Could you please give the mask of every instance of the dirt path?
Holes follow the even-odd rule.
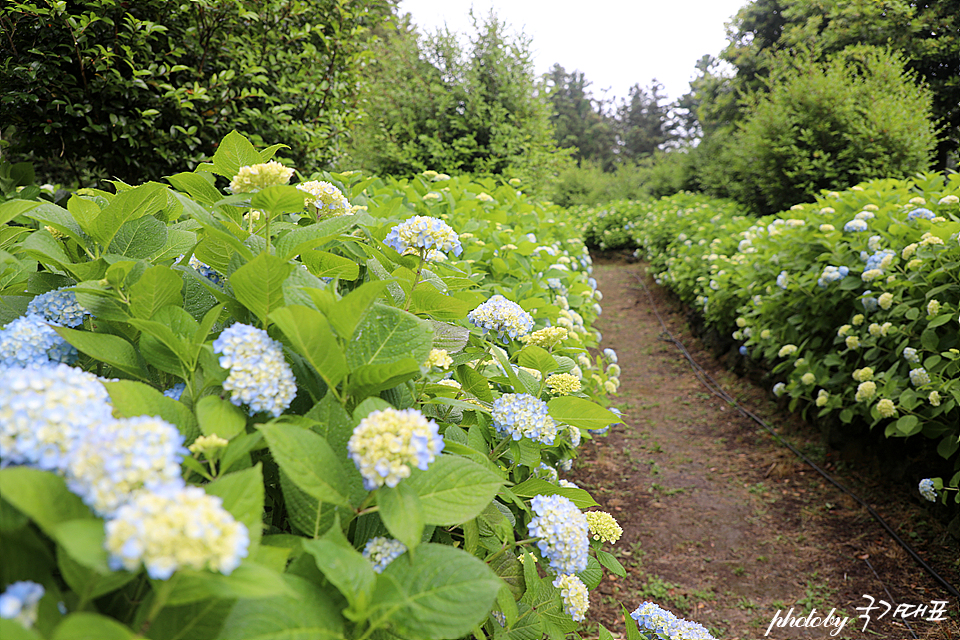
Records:
[[[586,442],[570,478],[588,490],[624,527],[624,536],[613,549],[628,572],[625,580],[607,576],[591,599],[591,628],[585,637],[595,637],[597,621],[618,635],[624,633],[618,600],[631,610],[650,599],[686,618],[700,622],[723,640],[763,638],[777,610],[805,616],[814,606],[821,615],[834,608],[851,618],[838,635],[829,635],[834,628],[773,628],[767,637],[782,640],[801,638],[913,638],[909,630],[890,613],[878,620],[881,610],[875,611],[865,633],[858,609],[870,603],[862,594],[897,603],[928,604],[934,600],[948,600],[952,619],[937,623],[908,618],[918,638],[960,640],[957,602],[916,564],[857,503],[826,483],[759,427],[707,391],[675,346],[660,339],[661,327],[635,277],[643,272],[639,265],[598,261],[594,274],[604,294],[604,313],[598,325],[604,336],[603,346],[616,349],[623,372],[619,403],[628,426],[613,430],[608,437]],[[775,426],[808,456],[831,469],[850,468],[850,464],[832,462],[815,431],[778,411],[769,392],[729,373],[690,334],[680,306],[647,278],[656,306],[673,336],[681,340],[697,361],[737,400]],[[924,507],[910,495],[891,503],[879,487],[862,484],[863,471],[836,477],[868,501],[926,557],[940,562],[935,568],[954,584],[958,584],[957,545],[936,522],[925,522]]]

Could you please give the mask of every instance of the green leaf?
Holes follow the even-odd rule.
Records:
[[[917,417],[914,415],[905,415],[898,419],[896,423],[896,429],[904,436],[909,436],[920,432],[922,428]]]
[[[53,473],[26,467],[10,467],[0,470],[0,489],[3,499],[34,521],[41,530],[52,538],[56,539],[56,529],[60,524],[81,519],[89,519],[102,525],[101,521],[95,519],[90,510],[78,496],[68,490],[63,478]]]
[[[387,566],[378,582],[374,605],[397,630],[399,636],[412,640],[432,640],[462,637],[483,620],[492,606],[502,583],[483,562],[461,550],[450,546],[426,543],[420,546],[415,556],[408,561],[396,561]]]
[[[206,178],[204,173],[183,172],[170,176],[165,177],[176,189],[188,193],[195,201],[211,206],[220,200],[223,196],[215,186],[212,181]],[[232,178],[234,174],[228,177]]]
[[[270,313],[284,305],[283,283],[292,267],[278,257],[261,252],[252,260],[235,271],[230,277],[230,283],[238,300],[251,311],[265,324]]]
[[[420,543],[424,528],[424,515],[421,508],[420,501],[415,490],[402,481],[395,487],[383,486],[377,490],[377,497],[381,519],[394,538],[403,543],[411,553]]]
[[[433,348],[446,350],[450,354],[456,353],[460,351],[465,347],[469,340],[469,330],[461,326],[442,322],[432,321],[431,323],[434,329],[434,335]]]
[[[426,314],[438,320],[456,320],[466,317],[467,313],[476,306],[453,297],[445,295],[428,285],[419,285],[411,294],[411,313]]]
[[[481,401],[493,403],[493,396],[487,378],[482,375],[467,365],[461,365],[457,367],[457,378],[465,392],[477,397]]]
[[[426,361],[432,346],[432,329],[431,325],[402,310],[380,304],[374,304],[372,309],[358,325],[347,347],[346,358],[348,366],[353,369],[366,365],[395,363],[412,357],[418,365]]]
[[[67,584],[75,593],[83,594],[90,599],[94,599],[117,590],[137,577],[138,573],[128,572],[112,572],[100,573],[82,565],[72,558],[62,546],[57,548],[57,565],[60,572]]]
[[[609,630],[608,630],[601,624],[599,627],[599,636],[598,640],[615,640],[614,637]]]
[[[392,388],[420,374],[420,363],[411,358],[407,358],[396,362],[358,366],[350,372],[345,391],[347,395],[355,397],[364,397],[377,394],[384,390]]]
[[[335,238],[343,232],[357,224],[357,216],[339,216],[312,224],[306,227],[293,230],[278,239],[276,247],[277,256],[284,260],[289,260],[298,254],[302,254]]]
[[[540,347],[533,345],[528,345],[518,354],[518,363],[520,366],[535,369],[545,375],[559,368],[558,364],[552,355],[548,352]]]
[[[944,313],[937,316],[930,320],[927,325],[928,328],[933,328],[941,326],[953,320],[953,315],[948,313]]]
[[[266,163],[271,160],[280,149],[289,148],[289,146],[281,143],[277,143],[259,151],[258,153],[261,163]]]
[[[161,392],[150,386],[139,382],[126,380],[108,381],[103,383],[111,399],[111,404],[118,417],[133,417],[142,415],[157,416],[178,427],[186,442],[192,442],[200,432],[194,413],[182,403],[165,396]]]
[[[939,350],[939,336],[933,329],[927,328],[922,332],[920,341],[924,349],[935,352]]]
[[[118,336],[53,326],[51,327],[66,341],[88,356],[101,361],[135,377],[145,380],[149,380],[149,375],[142,367],[135,349],[129,342]]]
[[[52,640],[126,640],[137,637],[132,630],[113,619],[99,614],[87,612],[76,612],[68,615],[56,628],[52,636]]]
[[[302,541],[302,549],[314,557],[317,567],[343,595],[351,606],[347,615],[353,619],[362,619],[372,599],[376,581],[376,574],[370,561],[354,548],[344,536],[337,520],[336,526],[332,526],[322,538]]]
[[[287,595],[265,599],[238,601],[227,618],[217,638],[223,640],[336,640],[344,637],[343,619],[334,603],[322,589],[308,581],[294,575],[282,575]]]
[[[86,519],[79,519],[59,523],[55,526],[53,537],[67,553],[72,558],[80,564],[102,575],[109,573],[110,569],[107,564],[107,555],[104,545],[105,536],[104,523],[100,520]]]
[[[377,300],[383,296],[387,283],[380,280],[374,280],[363,284],[338,301],[328,292],[321,290],[314,290],[308,291],[320,310],[324,312],[331,325],[340,337],[346,340],[353,335],[357,325]]]
[[[306,192],[293,186],[281,185],[268,187],[253,194],[251,200],[251,207],[262,210],[273,216],[285,213],[294,213],[303,211],[306,196]]]
[[[591,401],[574,396],[563,396],[551,399],[548,403],[549,414],[559,423],[566,424],[586,429],[601,429],[609,425],[619,423],[621,418],[608,410]]]
[[[522,497],[533,497],[537,495],[560,495],[569,498],[579,509],[585,509],[594,506],[599,506],[586,490],[581,489],[563,488],[538,478],[532,477],[510,489],[516,495]]]
[[[229,441],[245,431],[247,418],[246,414],[231,402],[214,395],[209,395],[201,398],[195,405],[195,409],[200,429],[204,435],[209,436],[215,434]]]
[[[177,574],[177,581],[168,602],[168,606],[175,606],[212,598],[238,598],[271,600],[279,596],[291,595],[291,591],[281,574],[260,564],[246,560],[228,575],[206,571],[180,570]]]
[[[166,266],[152,266],[146,270],[140,278],[129,290],[130,310],[133,315],[144,320],[150,320],[159,309],[168,305],[182,306],[181,290],[183,282],[178,272]]]
[[[159,183],[150,182],[143,185],[118,193],[90,224],[89,233],[102,247],[109,247],[122,226],[129,221],[156,213],[166,207],[167,201],[167,188]]]
[[[259,154],[247,138],[235,131],[231,131],[220,142],[212,160],[213,172],[230,180],[238,174],[241,166],[249,166],[261,163]]]
[[[4,225],[19,216],[39,206],[41,202],[16,199],[0,203],[0,225]]]
[[[348,258],[324,251],[312,250],[300,254],[300,258],[312,274],[318,277],[338,278],[351,281],[356,280],[359,276],[359,265],[354,261]]]
[[[621,602],[621,607],[626,629],[626,640],[645,640],[641,634],[638,626],[635,620],[630,615],[630,613],[625,606]]]
[[[121,255],[135,259],[147,259],[162,250],[166,244],[168,235],[168,226],[153,216],[145,216],[128,222],[122,225],[113,239],[108,249],[109,253]]]
[[[324,314],[304,306],[292,305],[278,309],[270,314],[270,320],[278,326],[290,342],[292,348],[309,362],[329,387],[336,387],[348,372],[345,356]]]
[[[258,425],[268,444],[275,460],[280,467],[297,486],[308,495],[319,501],[350,508],[349,491],[346,478],[339,459],[324,438],[311,431],[293,425],[278,423]]]
[[[0,618],[0,637],[4,640],[40,640],[41,636],[37,635],[34,631],[26,628],[20,623],[12,619],[4,618]]]
[[[588,556],[588,560],[587,567],[582,571],[577,574],[588,590],[594,591],[602,580],[603,574],[601,566],[595,558]]]
[[[476,463],[462,457],[443,455],[436,459],[427,470],[415,472],[402,483],[415,491],[419,498],[425,523],[430,525],[449,526],[460,524],[477,516],[493,499],[503,485],[504,479]]]
[[[204,486],[207,494],[222,498],[222,506],[239,522],[243,523],[248,529],[251,549],[256,548],[261,539],[263,526],[264,496],[265,491],[263,480],[262,465],[258,462],[256,466],[236,472],[227,474]]]
[[[599,549],[597,551],[597,559],[599,563],[616,575],[622,577],[626,577],[626,572],[624,568],[617,558],[611,554]]]

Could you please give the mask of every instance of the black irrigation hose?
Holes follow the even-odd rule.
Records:
[[[915,561],[932,577],[938,582],[954,597],[960,600],[960,591],[941,576],[928,564],[924,561],[912,547],[898,535],[888,523],[868,504],[864,500],[841,484],[823,469],[775,432],[769,424],[752,412],[744,408],[731,396],[724,391],[720,386],[693,358],[681,342],[672,336],[657,309],[651,293],[643,279],[635,273],[633,275],[641,285],[649,300],[651,307],[663,329],[662,339],[675,345],[687,359],[699,380],[714,394],[763,427],[781,444],[786,447],[829,482],[860,504]]]
[[[893,603],[894,599],[885,585],[877,572],[866,556],[864,556],[863,560],[871,570],[877,579],[881,584],[887,596]],[[904,615],[903,621],[913,638],[917,639],[918,638]]]

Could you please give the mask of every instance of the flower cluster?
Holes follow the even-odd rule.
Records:
[[[778,352],[778,356],[782,358],[792,355],[797,352],[797,346],[792,344],[788,344],[783,346],[782,346]]]
[[[454,363],[445,349],[432,349],[429,354],[428,358],[424,364],[424,368],[428,369],[434,367],[443,369],[447,369]]]
[[[160,484],[176,483],[181,477],[180,461],[187,451],[183,446],[183,437],[175,426],[157,417],[140,416],[106,422],[89,431],[71,452],[66,470],[68,487],[99,515],[108,516],[128,500],[135,491],[144,487],[151,489]]]
[[[505,394],[493,402],[492,415],[494,425],[498,433],[508,436],[517,441],[524,437],[552,446],[557,433],[557,426],[553,418],[549,416],[547,404],[535,397],[528,394]]]
[[[849,268],[845,266],[837,267],[830,265],[825,267],[817,283],[821,288],[825,288],[829,284],[847,276],[849,272]]]
[[[234,176],[229,186],[229,191],[234,194],[256,192],[271,186],[286,185],[294,173],[294,169],[286,167],[275,161],[240,167],[237,175]]]
[[[905,347],[902,352],[902,355],[907,362],[912,363],[919,363],[920,359],[919,355],[916,349],[909,347]]]
[[[129,502],[118,509],[111,520],[105,523],[105,546],[109,554],[108,564],[112,570],[136,571],[143,563],[151,579],[168,580],[179,568],[214,571],[229,575],[248,553],[249,535],[247,528],[232,517],[222,506],[222,499],[207,494],[199,487],[172,484],[137,492]]]
[[[106,390],[95,375],[62,364],[54,366],[3,369],[4,384],[0,384],[0,466],[11,464],[35,466],[47,470],[62,470],[66,465],[68,453],[76,441],[101,423],[113,420]]]
[[[569,499],[558,495],[538,495],[533,498],[531,505],[535,514],[528,526],[529,536],[541,539],[536,543],[543,556],[558,574],[572,574],[582,572],[587,567],[589,542],[589,527],[586,517]]]
[[[897,412],[896,405],[889,399],[884,398],[878,401],[876,406],[877,410],[881,417],[888,418],[894,417]]]
[[[698,623],[681,619],[671,612],[662,608],[651,602],[645,602],[629,615],[636,620],[640,630],[648,631],[673,640],[715,640],[708,630]]]
[[[57,334],[40,315],[29,314],[15,319],[0,330],[0,366],[13,366],[44,365],[50,363],[64,363],[71,364],[78,359],[78,351]]]
[[[266,332],[251,326],[237,323],[225,329],[213,344],[214,352],[222,354],[218,364],[230,372],[223,384],[223,389],[231,392],[231,402],[236,405],[248,404],[251,415],[263,411],[277,417],[289,406],[296,393],[296,383],[292,372],[285,360],[281,344],[270,338]]]
[[[929,375],[924,368],[917,368],[910,371],[909,375],[911,383],[915,386],[920,386],[928,384],[931,382]]]
[[[403,479],[409,477],[412,465],[424,471],[444,448],[444,442],[438,431],[438,425],[415,409],[398,410],[390,408],[379,411],[373,411],[355,428],[348,444],[348,452],[363,477],[365,489],[372,490],[384,485],[395,487]]]
[[[373,569],[376,573],[380,573],[395,559],[408,550],[402,542],[384,537],[375,537],[368,540],[361,554],[373,564]]]
[[[925,499],[931,502],[936,502],[938,498],[934,483],[932,479],[927,478],[920,481],[919,486],[919,492]]]
[[[26,315],[40,315],[47,321],[56,325],[74,328],[82,324],[85,316],[90,313],[78,303],[74,292],[61,288],[37,296],[27,305]]]
[[[351,213],[350,203],[340,190],[329,182],[321,181],[308,181],[296,185],[298,189],[310,195],[305,199],[305,204],[316,208],[318,217],[325,214],[335,217],[346,215]]]
[[[601,540],[612,544],[617,542],[622,535],[623,530],[614,517],[607,512],[597,511],[590,511],[585,513],[590,533],[594,540]]]
[[[876,394],[876,383],[872,381],[866,381],[859,384],[855,396],[856,401],[860,402],[872,399]]]
[[[580,622],[585,620],[585,614],[589,606],[589,592],[585,585],[580,578],[574,575],[566,574],[558,575],[552,585],[560,590],[565,613],[571,616],[572,620],[576,622]]]
[[[216,284],[221,284],[222,280],[222,276],[212,267],[201,261],[194,256],[192,254],[189,260],[189,265],[202,276],[210,280]]]
[[[932,220],[935,216],[933,212],[925,208],[918,208],[908,213],[907,218],[909,220],[924,219],[928,220]]]
[[[425,253],[432,249],[443,252],[451,251],[458,256],[462,253],[462,247],[457,233],[448,225],[440,219],[427,216],[415,216],[393,227],[384,240],[384,243],[402,254],[411,249]]]
[[[537,330],[530,334],[521,336],[520,339],[524,344],[537,346],[545,349],[549,349],[556,346],[568,338],[569,332],[565,327],[554,326]]]
[[[27,629],[32,628],[37,619],[39,603],[45,592],[44,586],[31,581],[19,581],[11,584],[0,596],[0,618],[15,620]]]
[[[562,373],[548,376],[546,380],[547,385],[555,395],[568,395],[580,391],[582,387],[580,379],[569,373]]]
[[[858,218],[849,221],[844,225],[843,230],[846,232],[862,232],[867,230],[868,226],[865,220]]]
[[[484,330],[497,332],[502,339],[504,332],[512,338],[517,338],[530,332],[534,323],[532,316],[515,303],[498,294],[481,304],[468,314],[468,319],[476,326]]]

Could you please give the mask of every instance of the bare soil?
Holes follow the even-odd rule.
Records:
[[[781,640],[807,638],[960,639],[958,602],[908,555],[857,502],[831,485],[754,422],[703,387],[677,346],[662,339],[663,330],[653,308],[696,360],[728,392],[874,508],[941,575],[953,585],[960,585],[960,544],[933,518],[914,487],[885,483],[882,472],[825,447],[817,430],[777,407],[771,391],[727,371],[693,334],[685,321],[686,310],[665,290],[655,285],[639,264],[597,259],[594,273],[604,294],[604,313],[598,324],[605,346],[617,351],[622,372],[618,403],[625,420],[605,437],[585,440],[570,479],[589,491],[625,530],[618,544],[607,547],[627,569],[626,579],[608,574],[593,594],[584,637],[597,637],[598,622],[620,637],[625,632],[620,602],[630,611],[649,599],[707,627],[720,640],[762,639],[776,612],[806,615],[813,609],[851,617],[839,635],[829,635],[833,628],[773,628],[766,637]],[[935,600],[946,600],[949,619],[936,623],[908,617],[909,628],[891,612],[879,619],[882,608],[874,612],[865,632],[861,609],[869,604],[864,594],[896,604],[928,605]],[[653,297],[653,306],[637,278],[643,278]]]

